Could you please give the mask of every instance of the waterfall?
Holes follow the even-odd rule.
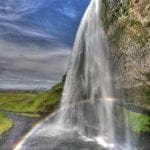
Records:
[[[112,88],[110,71],[109,66],[109,55],[107,41],[102,25],[102,22],[100,18],[101,0],[92,0],[88,8],[87,9],[79,27],[74,45],[72,56],[69,69],[67,75],[66,81],[63,93],[61,105],[62,112],[59,119],[64,127],[69,127],[76,126],[82,134],[90,137],[108,134],[111,136],[109,141],[115,140],[114,133],[112,117],[113,105],[113,100],[114,102]]]
[[[109,50],[107,42],[107,38],[103,29],[102,22],[100,17],[102,0],[92,0],[87,9],[81,21],[76,37],[67,75],[63,93],[59,112],[56,116],[54,120],[50,117],[35,128],[24,139],[17,147],[15,150],[21,149],[22,150],[36,149],[43,150],[79,150],[83,150],[84,148],[87,150],[100,150],[104,149],[119,150],[132,150],[126,139],[127,138],[129,139],[129,132],[126,132],[126,128],[122,135],[125,139],[121,144],[117,139],[117,135],[115,130],[116,124],[114,117],[114,105],[116,100],[113,94],[113,89],[111,81],[111,75],[109,65]]]

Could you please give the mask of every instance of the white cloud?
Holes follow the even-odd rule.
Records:
[[[66,5],[62,8],[59,8],[58,10],[60,13],[65,15],[73,19],[75,19],[78,15],[78,11],[77,11],[73,8],[69,8],[71,7]]]
[[[12,23],[1,22],[0,25],[10,28],[14,30],[16,30],[16,32],[18,32],[22,34],[22,35],[26,35],[34,37],[36,37],[49,38],[53,39],[56,37],[52,36],[51,36],[45,32],[38,29],[35,29],[34,27],[34,29],[23,26],[19,26]],[[7,34],[7,31],[6,32]]]
[[[44,0],[40,1],[42,0],[37,1],[31,0],[6,0],[2,2],[1,1],[0,12],[1,12],[0,15],[0,19],[11,20],[16,20],[20,18],[25,14],[32,13],[36,11],[40,7],[44,4]]]

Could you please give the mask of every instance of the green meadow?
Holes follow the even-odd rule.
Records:
[[[1,92],[0,95],[0,112],[1,110],[0,117],[0,135],[12,127],[13,124],[12,121],[5,116],[3,111],[10,112],[20,113],[22,115],[29,117],[38,117],[42,114],[47,114],[51,112],[55,109],[56,109],[59,104],[61,98],[62,88],[63,90],[63,85],[64,84],[60,83],[56,85],[50,90],[45,92]]]

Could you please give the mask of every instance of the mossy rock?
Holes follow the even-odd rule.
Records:
[[[123,126],[124,129],[126,126],[132,131],[135,133],[150,133],[150,116],[142,114],[135,112],[130,111],[124,108],[119,106],[115,106],[116,110],[115,108],[115,119],[116,119],[119,124],[120,122],[120,126]]]
[[[135,104],[140,106],[144,108],[145,109],[150,110],[150,85],[144,85],[142,86],[143,85],[136,87],[128,89],[121,89],[124,90],[124,97],[125,95],[124,99],[126,100],[126,102]]]

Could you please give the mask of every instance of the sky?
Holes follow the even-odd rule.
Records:
[[[0,0],[0,89],[48,89],[55,84],[61,80],[62,76],[66,73],[70,54],[71,53],[75,37],[81,19],[88,4],[90,0]]]

